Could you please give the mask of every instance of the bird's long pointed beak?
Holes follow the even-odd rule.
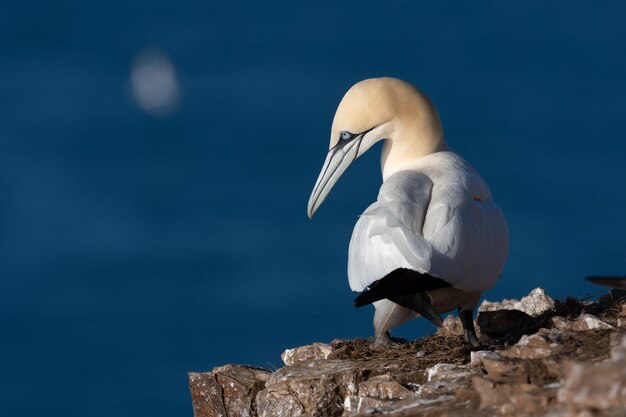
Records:
[[[308,203],[307,213],[309,218],[312,218],[314,214],[321,205],[337,181],[352,162],[358,157],[359,148],[364,134],[360,134],[347,142],[340,142],[329,151]]]

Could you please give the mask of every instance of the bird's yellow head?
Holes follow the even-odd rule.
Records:
[[[383,171],[396,168],[410,161],[445,148],[442,127],[436,110],[426,95],[407,82],[393,78],[385,77],[365,80],[354,85],[344,96],[338,107],[333,121],[328,155],[308,203],[308,217],[312,217],[341,175],[354,160],[364,153],[375,143],[381,140],[386,140],[382,156]]]

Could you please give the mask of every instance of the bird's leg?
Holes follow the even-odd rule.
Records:
[[[394,343],[390,334],[388,331],[378,334],[377,333],[375,337],[375,341],[377,344],[386,345],[392,345],[396,344]]]
[[[465,310],[461,311],[460,308],[458,312],[463,328],[464,332],[464,337],[465,341],[473,346],[479,345],[479,341],[475,331],[473,319],[473,310]]]
[[[388,331],[381,334],[377,334],[375,337],[375,342],[378,344],[396,348],[408,343],[407,339],[393,337]]]
[[[388,299],[401,306],[420,314],[423,317],[427,319],[433,324],[438,327],[442,327],[443,322],[440,316],[433,307],[431,298],[426,291],[417,294],[401,296],[389,297]]]

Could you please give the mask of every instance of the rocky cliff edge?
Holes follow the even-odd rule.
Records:
[[[227,365],[215,368],[210,372],[189,372],[189,381],[195,417],[276,416],[321,416],[326,417],[389,416],[397,417],[420,416],[572,416],[585,417],[626,415],[626,299],[624,290],[613,290],[596,301],[570,299],[555,302],[542,289],[536,289],[520,300],[505,300],[499,303],[485,302],[480,306],[477,322],[482,345],[478,347],[467,346],[461,338],[462,327],[458,318],[450,316],[445,319],[444,326],[433,335],[393,347],[379,345],[370,340],[335,340],[330,343],[318,343],[286,350],[281,356],[286,366],[274,371],[243,365]]]

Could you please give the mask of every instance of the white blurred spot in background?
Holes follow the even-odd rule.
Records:
[[[174,67],[170,58],[165,52],[157,49],[146,49],[137,54],[134,58],[130,75],[132,92],[138,104],[141,108],[152,116],[161,117],[168,116],[176,110],[180,97],[180,90]]]

